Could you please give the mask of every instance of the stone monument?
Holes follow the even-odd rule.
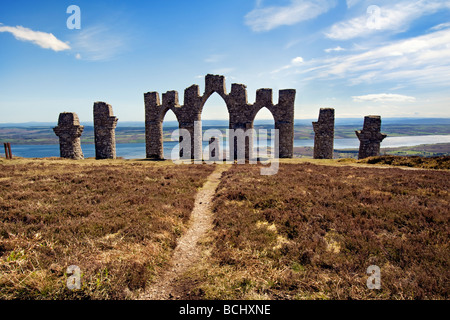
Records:
[[[59,114],[58,125],[52,129],[59,138],[60,146],[60,157],[64,158],[73,159],[82,159],[84,158],[81,147],[81,143],[80,138],[82,133],[84,129],[84,126],[81,126],[77,114],[72,112],[64,112]]]
[[[362,159],[373,156],[380,156],[380,144],[387,135],[380,133],[381,129],[381,116],[369,115],[369,116],[365,116],[364,121],[363,129],[359,131],[355,131],[357,136],[360,141],[359,153],[358,154],[358,159]]]
[[[335,110],[332,108],[321,108],[319,113],[319,117],[317,122],[313,122],[313,128],[315,133],[314,144],[314,159],[333,159],[334,132]]]
[[[163,129],[162,124],[165,114],[169,109],[173,111],[177,118],[180,129],[185,129],[190,133],[191,157],[195,159],[201,159],[202,155],[201,148],[202,144],[201,129],[201,113],[204,105],[209,97],[215,92],[222,97],[227,107],[229,115],[229,129],[243,129],[245,136],[244,140],[247,157],[251,157],[250,153],[253,148],[251,134],[255,117],[259,110],[265,107],[272,113],[275,123],[275,129],[278,129],[279,147],[279,158],[293,158],[294,124],[294,111],[295,89],[285,89],[279,91],[278,104],[273,105],[272,96],[272,89],[259,89],[256,93],[256,100],[254,104],[248,104],[246,85],[232,83],[231,92],[227,94],[224,76],[208,74],[205,78],[205,91],[201,96],[199,86],[195,84],[184,90],[184,104],[180,106],[177,91],[169,91],[162,94],[162,103],[157,92],[148,92],[144,94],[145,110],[146,144],[146,158],[163,159]],[[230,145],[230,152],[237,147]],[[231,139],[231,144],[237,139]],[[200,145],[200,148],[193,148]]]
[[[94,118],[95,151],[96,155],[96,159],[116,159],[116,154],[115,129],[117,124],[118,118],[113,115],[112,106],[104,102],[95,102],[93,110]]]

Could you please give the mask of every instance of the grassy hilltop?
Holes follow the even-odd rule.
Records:
[[[236,165],[224,173],[213,200],[214,227],[202,241],[203,258],[179,280],[186,289],[185,299],[448,299],[450,250],[448,241],[450,172],[446,170],[403,169],[387,165],[393,159],[373,158],[366,161],[290,159],[281,162],[278,175],[260,176],[258,165]],[[92,160],[73,161],[56,159],[0,159],[0,299],[133,299],[152,285],[156,276],[169,267],[176,240],[187,230],[196,192],[215,167],[211,165],[175,165],[169,161],[158,162],[131,160],[98,161]],[[82,288],[76,292],[66,288],[66,270],[69,265],[78,265],[82,273]],[[377,264],[381,269],[382,290],[369,290],[366,286],[366,268]],[[410,162],[410,166],[449,168],[450,157],[422,161],[429,164]]]
[[[306,162],[283,164],[276,176],[261,176],[255,167],[236,166],[226,173],[218,189],[214,203],[215,222],[213,231],[203,245],[210,254],[186,277],[186,283],[195,284],[194,297],[213,299],[448,299],[449,287],[448,265],[450,258],[448,237],[450,172],[405,170],[393,168],[384,169],[367,167],[320,165]],[[366,286],[366,270],[371,264],[381,267],[382,290],[368,290]]]
[[[193,207],[195,194],[213,168],[201,165],[177,166],[167,162],[163,164],[140,161],[101,161],[89,160],[79,161],[57,160],[14,160],[1,163],[0,180],[0,298],[55,299],[91,298],[95,299],[124,298],[131,292],[144,287],[147,281],[167,266],[167,261],[179,235],[184,231]],[[66,268],[70,265],[79,265],[83,274],[83,286],[80,292],[72,292],[66,288]]]

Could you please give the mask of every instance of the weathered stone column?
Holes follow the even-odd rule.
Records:
[[[59,114],[58,125],[52,129],[59,138],[60,146],[60,157],[64,158],[75,159],[82,159],[84,158],[81,147],[81,143],[80,138],[83,131],[85,127],[80,125],[79,119],[76,113],[64,112]]]
[[[146,158],[157,159],[164,159],[163,148],[163,124],[160,118],[160,111],[161,107],[160,103],[159,94],[156,92],[149,92],[144,94],[145,110],[145,121],[146,143]]]
[[[319,113],[319,117],[317,122],[312,122],[315,134],[314,143],[314,159],[333,159],[334,133],[335,110],[332,108],[321,108]]]
[[[380,144],[387,135],[380,133],[381,129],[381,117],[379,116],[370,115],[365,117],[364,120],[363,130],[359,131],[355,131],[357,136],[360,141],[360,146],[359,150],[358,159],[361,159],[373,156],[380,156]]]
[[[115,130],[117,124],[118,118],[113,115],[112,106],[104,102],[94,102],[94,127],[95,143],[96,159],[116,159],[116,153]]]
[[[279,129],[279,158],[293,158],[294,134],[294,103],[295,99],[296,91],[295,89],[286,89],[282,90],[279,90],[279,100],[278,104],[274,108],[273,112],[275,123],[275,129]]]

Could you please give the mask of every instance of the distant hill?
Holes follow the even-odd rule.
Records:
[[[450,125],[450,118],[382,118],[383,125],[400,124],[446,124]],[[22,123],[0,123],[0,127],[53,127],[58,124],[55,122],[26,122]],[[352,125],[361,126],[363,125],[364,117],[359,118],[336,118],[335,123],[337,125]],[[145,126],[143,121],[118,121],[118,127],[143,127]],[[228,120],[203,120],[202,124],[206,126],[228,126]],[[306,125],[307,126],[311,126],[313,121],[317,121],[317,119],[295,119],[294,124],[298,126]],[[164,121],[164,127],[177,127],[178,125],[177,121]],[[272,124],[274,120],[255,120],[255,125]],[[82,122],[85,127],[93,126],[93,122]]]
[[[2,128],[9,127],[47,127],[51,126],[53,127],[57,125],[57,122],[25,122],[23,123],[0,123],[0,127],[4,127]]]
[[[401,124],[450,124],[450,118],[382,118],[382,125]],[[335,118],[335,125],[353,125],[362,126],[364,121],[364,117],[359,118]],[[294,122],[295,125],[311,125],[311,122],[318,120],[316,119],[295,119]]]

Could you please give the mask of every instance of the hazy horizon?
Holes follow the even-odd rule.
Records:
[[[430,118],[418,117],[387,117],[382,119],[382,124],[406,124],[410,123],[443,124],[450,124],[450,117],[446,118],[436,118],[428,117]],[[0,121],[0,127],[5,126],[15,126],[13,125],[22,126],[31,125],[44,126],[53,126],[57,125],[57,120],[55,121],[41,121],[15,122],[5,123]],[[364,117],[356,117],[352,118],[348,117],[335,117],[335,125],[343,125],[362,124],[364,120]],[[220,126],[224,126],[228,125],[228,119],[203,119],[202,123],[206,125],[213,125],[211,124],[220,125],[215,123],[221,123]],[[130,121],[120,121],[120,117],[117,126],[130,125],[136,125],[138,124],[144,126],[146,121],[142,120]],[[295,125],[304,125],[306,124],[311,125],[311,121],[317,121],[317,119],[309,118],[296,118],[294,121]],[[254,124],[273,124],[275,120],[271,119],[255,119]],[[93,120],[84,120],[80,119],[80,123],[85,126],[93,126]],[[176,124],[178,120],[164,120],[163,124],[164,126]]]

